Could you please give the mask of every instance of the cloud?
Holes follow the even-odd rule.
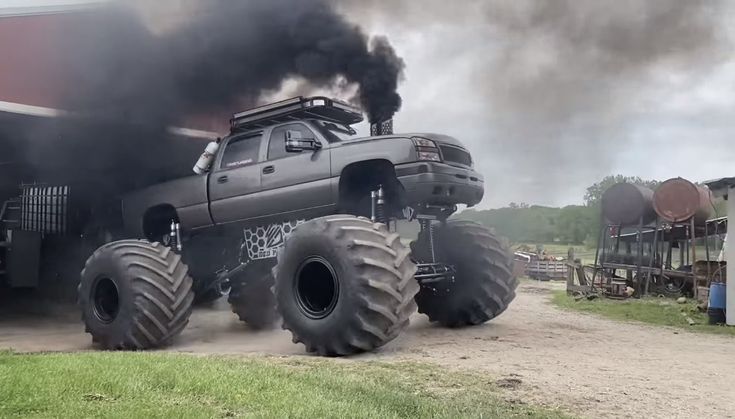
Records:
[[[630,172],[645,177],[687,176],[698,179],[728,167],[692,165],[676,149],[693,150],[686,144],[699,143],[732,157],[726,133],[733,133],[733,124],[726,119],[702,117],[731,108],[732,84],[728,77],[733,47],[728,27],[732,22],[732,6],[725,2],[621,1],[473,1],[443,2],[431,0],[422,2],[373,0],[338,2],[351,19],[364,23],[370,31],[387,34],[407,63],[406,82],[400,90],[405,99],[403,111],[396,117],[396,129],[441,131],[456,135],[468,144],[487,180],[485,206],[496,206],[518,201],[558,204],[581,201],[584,187],[613,172]],[[663,130],[669,135],[665,147],[658,137]]]

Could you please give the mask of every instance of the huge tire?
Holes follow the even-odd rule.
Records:
[[[257,261],[242,274],[231,280],[231,289],[228,299],[232,310],[240,320],[248,324],[252,329],[259,330],[271,328],[275,324],[279,317],[276,310],[276,303],[273,291],[274,281],[272,273],[273,261]]]
[[[482,324],[496,317],[505,311],[515,296],[518,281],[512,274],[512,258],[510,253],[490,230],[479,224],[468,221],[450,221],[435,229],[435,253],[438,261],[454,266],[456,273],[453,280],[424,284],[416,298],[419,312],[427,315],[431,322],[436,322],[447,327],[459,327]],[[426,263],[431,259],[428,232],[422,232],[412,246],[415,259]]]
[[[384,225],[350,215],[335,215],[310,221],[297,227],[279,254],[275,274],[275,292],[278,309],[283,319],[283,328],[292,331],[294,343],[303,343],[308,351],[324,356],[340,356],[373,350],[394,339],[408,324],[408,318],[415,310],[414,297],[419,287],[413,278],[416,268],[410,257],[410,251],[401,242],[398,234],[389,232]]]
[[[194,297],[191,278],[187,275],[187,267],[181,260],[181,256],[161,244],[138,240],[123,240],[103,245],[88,259],[82,272],[78,295],[86,331],[91,334],[94,342],[107,349],[148,349],[163,346],[180,333],[188,323]]]

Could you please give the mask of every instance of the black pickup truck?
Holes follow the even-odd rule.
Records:
[[[296,98],[234,114],[229,135],[208,145],[195,170],[198,174],[149,187],[123,197],[122,212],[126,235],[137,239],[107,243],[87,261],[79,291],[85,322],[95,341],[108,348],[147,348],[162,345],[178,334],[188,321],[194,289],[228,293],[233,311],[253,327],[265,327],[281,316],[283,324],[308,351],[326,355],[344,355],[376,348],[398,336],[416,307],[433,321],[451,327],[480,324],[502,313],[514,297],[516,282],[511,273],[511,256],[491,231],[475,223],[448,220],[460,204],[472,206],[480,202],[484,192],[482,176],[474,170],[471,155],[457,139],[441,134],[393,134],[387,123],[373,126],[373,136],[358,138],[352,126],[364,120],[359,108],[326,97]],[[406,249],[395,230],[395,220],[417,221],[422,228],[418,238]]]

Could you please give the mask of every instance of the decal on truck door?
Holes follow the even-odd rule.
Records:
[[[296,226],[306,221],[304,220],[297,220],[293,221],[244,229],[245,240],[248,252],[248,256],[250,260],[259,260],[273,258],[277,256],[278,249],[282,247],[285,241],[292,232]]]

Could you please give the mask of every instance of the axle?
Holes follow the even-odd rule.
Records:
[[[439,282],[453,278],[456,272],[453,266],[441,263],[426,263],[426,264],[417,264],[417,271],[415,275],[416,280],[422,285]]]

